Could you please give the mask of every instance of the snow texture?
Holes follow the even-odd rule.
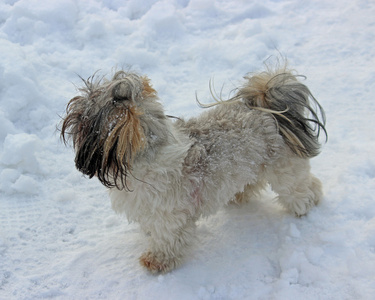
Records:
[[[2,0],[0,6],[0,299],[336,299],[375,299],[375,105],[375,2],[370,0],[311,1],[289,0],[220,1],[204,0],[138,1],[102,0]],[[132,69],[150,77],[169,115],[189,117],[200,112],[195,102],[195,91],[202,102],[210,102],[209,80],[213,78],[217,90],[226,95],[238,84],[245,73],[261,70],[268,57],[287,56],[291,66],[307,77],[307,84],[326,111],[329,139],[320,156],[312,160],[313,172],[324,182],[325,200],[306,217],[296,218],[288,214],[275,203],[271,192],[265,192],[260,199],[240,207],[231,205],[214,216],[199,221],[197,241],[183,266],[168,274],[155,276],[149,274],[138,264],[138,257],[146,246],[137,224],[130,224],[111,210],[107,192],[99,182],[82,177],[75,169],[73,150],[62,145],[56,127],[68,101],[76,92],[76,85],[81,85],[78,75],[86,78],[99,69],[104,74],[111,73],[113,67]]]

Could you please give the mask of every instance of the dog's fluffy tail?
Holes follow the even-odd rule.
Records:
[[[327,139],[327,133],[325,127],[325,117],[324,110],[313,96],[307,86],[298,81],[297,77],[304,77],[293,75],[291,71],[284,68],[274,70],[269,69],[264,72],[250,76],[245,76],[246,82],[238,91],[236,98],[241,98],[246,104],[250,108],[272,113],[276,120],[281,134],[289,147],[298,155],[306,158],[313,157],[319,154],[320,147],[319,138],[320,133],[323,131]]]

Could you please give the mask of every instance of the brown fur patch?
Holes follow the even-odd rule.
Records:
[[[142,96],[145,97],[153,97],[157,96],[157,93],[155,89],[154,90],[150,83],[150,79],[148,77],[144,76],[142,78],[144,89],[142,93]]]
[[[116,147],[116,151],[117,161],[122,161],[125,165],[130,166],[136,154],[137,153],[144,148],[146,141],[145,136],[138,117],[141,113],[137,111],[136,107],[133,106],[122,110],[116,117],[116,124],[113,129],[109,132],[104,144],[103,151],[104,151],[103,156],[104,156],[102,164],[107,166],[108,158],[113,148]]]

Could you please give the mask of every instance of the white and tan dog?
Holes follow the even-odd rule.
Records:
[[[118,71],[111,80],[96,80],[94,76],[85,81],[79,95],[70,100],[61,128],[64,142],[71,138],[76,152],[75,164],[78,170],[90,177],[96,176],[109,189],[113,209],[119,213],[125,213],[129,220],[138,222],[143,230],[149,237],[149,248],[140,258],[141,264],[154,273],[170,271],[181,263],[188,247],[194,239],[196,219],[213,213],[232,200],[238,203],[248,201],[269,183],[273,191],[277,193],[279,202],[289,211],[298,216],[306,214],[322,197],[321,182],[310,173],[309,158],[317,156],[320,147],[318,136],[322,130],[326,135],[324,112],[307,87],[299,81],[293,73],[285,68],[272,69],[268,68],[265,72],[245,77],[245,82],[231,99],[217,102],[199,116],[186,121],[181,119],[172,121],[165,113],[148,78],[130,72]]]

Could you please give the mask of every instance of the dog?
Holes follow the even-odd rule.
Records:
[[[322,199],[322,186],[320,180],[310,173],[309,159],[319,154],[321,145],[319,135],[323,132],[327,139],[324,110],[295,73],[284,66],[275,68],[267,67],[264,71],[245,76],[243,85],[237,88],[228,100],[218,99],[199,115],[188,120],[167,116],[149,79],[134,72],[121,70],[116,72],[111,79],[94,75],[87,79],[77,95],[69,101],[61,125],[61,137],[65,144],[72,141],[75,152],[75,164],[77,169],[90,178],[97,177],[101,183],[109,189],[112,207],[117,213],[126,214],[128,220],[138,222],[149,239],[149,249],[140,256],[140,263],[153,273],[168,272],[180,265],[194,239],[196,222],[201,217],[213,214],[221,207],[231,202],[240,204],[255,198],[268,184],[278,196],[278,202],[294,215],[303,216]]]

